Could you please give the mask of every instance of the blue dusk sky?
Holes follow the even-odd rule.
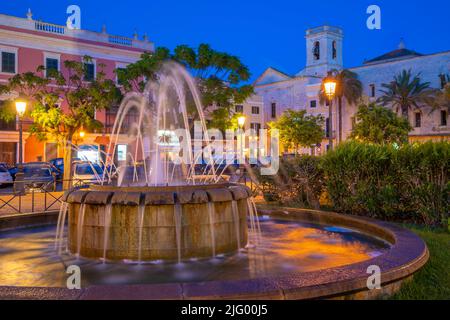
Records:
[[[450,50],[448,15],[450,11],[450,0],[370,0],[321,0],[317,1],[289,0],[256,1],[252,0],[192,0],[188,1],[138,0],[117,1],[97,0],[18,0],[10,1],[2,0],[0,4],[0,13],[24,17],[28,8],[32,9],[35,19],[65,25],[67,5],[78,4],[82,11],[82,28],[97,31],[105,24],[109,33],[131,37],[135,30],[142,36],[145,32],[157,46],[165,46],[172,49],[179,44],[186,44],[196,46],[201,43],[210,43],[213,48],[231,53],[240,57],[250,68],[253,80],[268,67],[272,66],[290,74],[296,74],[305,64],[305,42],[304,35],[306,29],[324,24],[335,25],[344,28],[344,65],[349,67],[360,65],[366,59],[372,58],[397,48],[400,38],[404,37],[407,48],[426,54]],[[367,7],[373,4],[380,6],[382,11],[382,30],[370,30],[366,27]]]

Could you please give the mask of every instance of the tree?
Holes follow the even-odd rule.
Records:
[[[361,105],[355,117],[356,123],[351,134],[350,138],[360,141],[377,144],[391,144],[395,143],[402,144],[408,142],[408,135],[412,128],[407,119],[402,117],[398,117],[396,113],[389,109],[372,103],[368,105]]]
[[[253,87],[242,83],[249,80],[250,73],[247,67],[242,63],[238,57],[222,52],[214,50],[207,44],[200,44],[197,50],[186,45],[180,45],[176,47],[172,54],[168,48],[161,47],[156,49],[154,54],[143,54],[140,60],[137,62],[117,71],[118,77],[121,82],[127,90],[143,90],[148,79],[157,80],[157,74],[162,64],[166,61],[170,60],[178,62],[187,68],[196,80],[202,97],[202,102],[205,112],[209,112],[211,116],[210,126],[218,129],[225,130],[231,123],[233,115],[232,108],[234,105],[244,102],[249,96],[253,94]]]
[[[378,101],[382,106],[390,106],[395,109],[398,114],[400,110],[402,115],[405,119],[409,119],[409,111],[413,109],[420,109],[424,106],[434,106],[437,93],[437,90],[431,88],[429,82],[422,82],[420,78],[420,74],[413,76],[411,70],[403,70],[401,73],[395,76],[393,81],[388,84],[382,84],[382,87],[386,90],[380,90],[383,94]]]
[[[93,60],[89,57],[84,57],[82,61],[64,61],[65,73],[54,70],[48,70],[48,77],[41,76],[46,70],[42,66],[37,69],[36,73],[30,72],[14,75],[2,89],[5,92],[13,92],[26,99],[30,107],[29,115],[34,120],[30,132],[42,140],[48,139],[50,137],[58,141],[64,148],[64,177],[65,183],[63,188],[68,188],[72,170],[72,153],[75,134],[81,129],[94,130],[102,127],[102,123],[95,119],[95,112],[109,107],[119,101],[121,95],[113,80],[105,79],[104,66],[100,65],[95,79],[86,80],[87,66]],[[7,119],[10,112],[7,107],[1,113],[3,118]]]
[[[342,130],[343,124],[343,104],[344,98],[348,104],[356,104],[362,96],[363,88],[361,81],[359,80],[357,74],[347,69],[339,71],[340,70],[333,70],[332,73],[335,78],[337,82],[336,89],[336,97],[338,108],[337,112],[338,114],[338,134],[339,142],[342,142],[343,138],[343,134]],[[319,94],[320,98],[320,103],[324,104],[327,98],[323,90],[323,85],[320,87],[322,88]]]
[[[324,118],[320,114],[319,116],[307,115],[305,110],[297,111],[288,108],[279,119],[273,122],[269,123],[270,129],[278,129],[281,143],[287,148],[294,148],[297,153],[300,146],[309,148],[322,142],[324,135],[324,131],[323,127],[324,123]]]

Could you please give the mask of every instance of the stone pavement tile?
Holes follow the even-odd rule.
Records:
[[[32,287],[0,287],[0,300],[75,300],[79,298],[83,291],[84,290],[69,290],[65,288],[54,288]]]
[[[201,300],[206,299],[267,299],[279,300],[284,299],[283,294],[274,281],[267,279],[252,279],[254,280],[230,281],[215,281],[199,283],[189,283],[183,284],[183,295],[185,299],[197,299]]]
[[[155,284],[153,285],[133,285],[111,286],[92,286],[85,289],[80,299],[85,300],[178,300],[182,299],[182,287],[178,284]]]

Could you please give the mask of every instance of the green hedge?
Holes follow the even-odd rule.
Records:
[[[401,147],[374,145],[351,141],[343,144],[322,158],[304,156],[282,161],[279,175],[272,177],[260,177],[266,199],[284,203],[295,202],[308,207],[316,207],[321,194],[326,194],[334,211],[394,221],[412,222],[435,226],[448,227],[449,221],[450,173],[450,142],[445,142],[405,145]]]
[[[428,225],[448,225],[450,185],[449,181],[450,163],[450,143],[445,142],[405,145],[399,148],[391,146],[372,145],[354,142],[349,142],[340,146],[334,151],[329,153],[323,158],[322,166],[326,179],[326,189],[334,207],[338,211],[391,220],[422,222]]]

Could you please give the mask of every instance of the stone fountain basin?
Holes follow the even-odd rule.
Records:
[[[68,224],[68,244],[70,252],[86,258],[102,258],[113,261],[121,260],[142,261],[164,260],[168,261],[187,260],[194,258],[209,258],[215,255],[235,252],[247,245],[247,219],[249,215],[249,201],[252,192],[245,186],[227,183],[210,185],[155,187],[126,187],[92,186],[88,189],[72,191],[65,194],[64,199],[69,205]]]

